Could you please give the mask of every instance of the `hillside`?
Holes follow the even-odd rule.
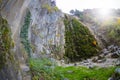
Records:
[[[101,13],[99,7],[97,10],[97,8],[95,9],[87,9],[83,11],[75,10],[71,10],[72,15],[74,15],[80,18],[79,19],[79,20],[84,23],[84,24],[88,26],[88,27],[92,32],[95,36],[97,40],[99,45],[101,45],[101,47],[104,47],[102,48],[112,45],[120,45],[119,42],[120,39],[117,35],[119,34],[119,30],[120,22],[119,23],[120,19],[120,10],[118,9],[111,9],[109,10],[109,14],[108,14],[105,16],[101,14],[99,13]]]
[[[88,28],[79,22],[78,20],[71,16],[67,16],[66,14],[64,21],[65,27],[65,56],[67,56],[72,62],[77,61],[79,61],[83,59],[90,58],[92,56],[93,56],[97,55],[100,49],[100,47],[99,47],[97,42],[95,38],[91,33]]]
[[[101,45],[100,47],[99,42],[96,37],[90,29],[88,25],[86,26],[85,27],[84,22],[78,20],[79,18],[74,17],[70,15],[64,13],[58,9],[54,0],[0,0],[0,80],[100,80],[100,76],[101,77],[104,77],[101,79],[105,80],[109,78],[112,78],[116,80],[120,78],[119,76],[120,74],[119,67],[117,67],[120,63],[116,64],[119,60],[119,55],[117,54],[112,54],[116,51],[120,51],[119,50],[115,50],[112,46],[112,49],[107,49],[109,50],[107,54],[106,54],[104,50],[101,50]],[[118,36],[117,41],[119,41],[119,29],[120,29],[117,24],[116,29],[112,29],[107,32],[111,33],[107,36],[109,37],[110,35],[110,38],[114,39]],[[100,65],[102,64],[107,65],[105,64],[109,63],[110,64],[106,66]],[[105,74],[101,71],[105,71],[106,74]],[[97,64],[97,66],[95,65],[93,64]],[[118,33],[115,32],[117,31]],[[91,62],[88,61],[90,60]],[[93,66],[90,65],[92,64]]]

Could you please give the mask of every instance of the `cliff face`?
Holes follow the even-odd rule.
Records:
[[[11,59],[6,59],[6,65],[2,66],[1,70],[0,71],[0,80],[30,80],[29,68],[27,65],[28,62],[27,61],[29,57],[35,57],[33,58],[44,57],[51,57],[51,53],[54,55],[52,57],[59,59],[62,58],[64,52],[63,47],[64,49],[64,26],[63,21],[62,19],[63,15],[57,8],[54,3],[53,3],[49,0],[2,0],[2,3],[0,3],[1,13],[0,11],[2,18],[3,18],[7,20],[8,28],[10,28],[11,37],[12,39],[12,44],[15,46],[12,48],[10,48],[10,55],[11,53],[13,57],[12,61]],[[31,15],[28,15],[28,11],[29,13]],[[25,39],[22,38],[25,37]],[[27,55],[30,54],[29,56]],[[25,33],[24,31],[25,29]]]
[[[52,52],[54,55],[55,53],[54,58],[56,54],[57,55],[60,57],[62,57],[62,55],[60,54],[64,53],[63,49],[64,43],[64,26],[63,22],[62,17],[64,17],[63,15],[54,4],[51,3],[50,0],[34,0],[33,2],[32,0],[29,6],[29,9],[31,13],[31,23],[29,36],[30,40],[31,43],[34,48],[33,52],[34,58],[36,54],[40,54],[41,54],[41,52],[43,57],[43,55],[45,56],[47,56]],[[62,49],[62,52],[60,49],[59,51],[57,50],[58,48]],[[40,56],[41,56],[41,55],[38,55]]]
[[[86,59],[86,54],[89,53],[88,50],[92,53],[95,51],[95,53],[97,52],[96,48],[97,43],[94,38],[89,31],[89,30],[75,19],[70,16],[70,20],[67,16],[65,18],[64,15],[56,6],[54,1],[48,0],[0,0],[0,64],[4,64],[0,66],[0,80],[31,80],[31,76],[29,66],[29,59],[32,58],[48,58],[63,59],[63,56],[66,51],[65,58],[67,57],[71,59],[73,62],[75,57],[77,62],[80,58],[85,57]],[[65,52],[64,49],[64,44],[66,44],[65,48],[66,47]],[[89,44],[86,47],[86,43],[91,43]],[[88,54],[88,56],[93,56],[90,54]],[[65,42],[64,38],[65,40],[66,38],[66,43]]]

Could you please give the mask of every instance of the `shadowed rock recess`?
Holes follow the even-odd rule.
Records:
[[[96,55],[100,49],[94,36],[90,33],[89,29],[79,22],[78,20],[71,16],[68,16],[63,13],[56,7],[55,3],[51,2],[51,0],[0,0],[0,80],[34,80],[32,77],[34,76],[33,72],[30,71],[29,64],[30,60],[35,59],[40,59],[45,58],[55,60],[68,59],[72,62],[81,60]],[[41,78],[40,80],[45,80]]]

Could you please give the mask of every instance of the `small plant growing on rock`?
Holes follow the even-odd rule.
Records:
[[[27,52],[30,58],[31,56],[31,48],[28,38],[28,30],[30,25],[30,21],[31,15],[29,11],[28,11],[25,18],[24,23],[24,25],[22,26],[20,34],[21,42],[24,46],[24,47]]]
[[[43,10],[44,9],[47,9],[49,13],[51,13],[55,11],[58,11],[59,10],[58,7],[55,6],[53,7],[48,4],[46,4],[42,5]]]

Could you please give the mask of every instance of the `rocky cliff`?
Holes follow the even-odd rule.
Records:
[[[36,58],[42,59],[45,58],[58,59],[56,60],[64,59],[68,60],[68,57],[71,62],[77,61],[81,61],[80,60],[97,54],[99,47],[94,37],[91,33],[87,27],[86,27],[81,23],[74,17],[68,16],[64,16],[64,15],[56,6],[55,2],[51,0],[0,0],[0,80],[31,80],[31,74],[29,66],[30,60]],[[32,72],[32,77],[34,76],[34,72]],[[64,48],[65,45],[65,50]]]
[[[5,52],[6,54],[4,59],[0,58],[2,59],[0,63],[5,63],[5,65],[1,66],[0,74],[0,80],[28,80],[32,79],[30,77],[28,63],[28,59],[32,57],[34,58],[39,57],[51,57],[51,53],[53,58],[59,59],[62,58],[64,52],[63,47],[64,49],[64,26],[63,21],[62,19],[63,15],[60,10],[56,7],[54,3],[49,0],[0,0],[0,12],[1,16],[0,23],[0,28],[2,29],[4,26],[4,21],[6,21],[6,29],[9,29],[9,32],[5,34],[0,34],[1,35],[2,35],[4,38],[6,34],[9,35],[9,39],[6,40],[10,40],[8,44],[10,44],[7,48],[3,46],[0,46],[0,48],[3,47],[7,50],[9,49],[9,51],[7,52]],[[0,53],[0,55],[1,57],[4,53]],[[0,38],[1,41],[4,41],[4,39]],[[12,56],[10,58],[10,60],[8,56]],[[1,62],[4,60],[6,62]],[[2,31],[0,32],[1,33],[2,33]]]

